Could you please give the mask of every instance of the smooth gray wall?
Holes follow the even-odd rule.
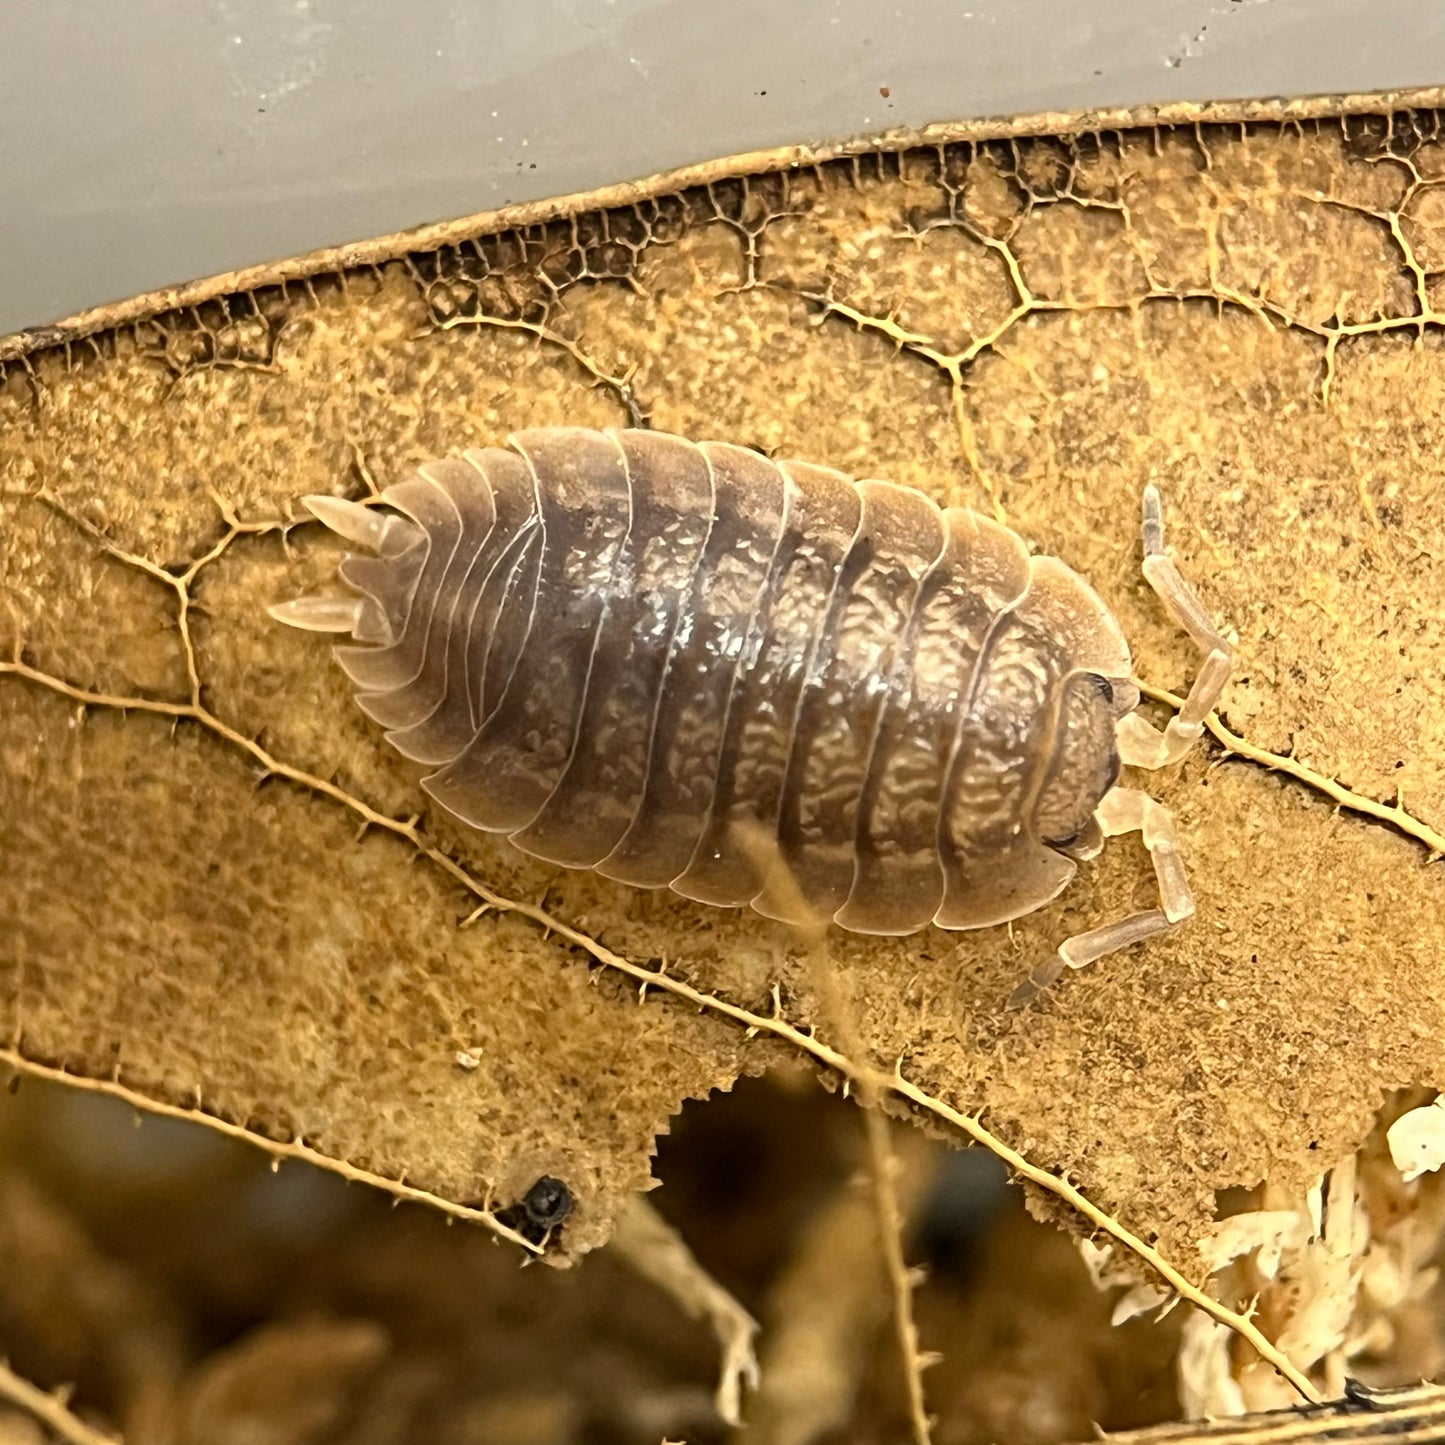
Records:
[[[80,0],[10,0],[0,8],[0,334],[168,283],[518,201],[561,194],[755,148],[984,115],[1156,102],[1374,90],[1445,82],[1445,8],[1436,0],[662,0]]]

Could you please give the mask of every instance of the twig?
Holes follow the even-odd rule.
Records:
[[[48,1431],[67,1445],[121,1445],[120,1437],[99,1430],[87,1424],[68,1408],[68,1390],[48,1392],[22,1378],[4,1361],[0,1359],[0,1398],[16,1406],[32,1416]]]
[[[1282,1409],[1233,1418],[1164,1425],[1097,1438],[1089,1445],[1327,1445],[1427,1445],[1445,1439],[1445,1387],[1431,1384],[1375,1392],[1352,1383],[1347,1385],[1345,1398],[1321,1405]]]
[[[723,1354],[715,1401],[719,1416],[731,1427],[741,1425],[742,1388],[757,1389],[760,1372],[753,1345],[759,1326],[737,1300],[700,1265],[681,1235],[641,1196],[633,1196],[619,1209],[610,1246],[621,1254],[636,1271],[665,1291],[689,1316],[709,1320]]]
[[[931,1445],[931,1426],[926,1407],[922,1370],[929,1361],[921,1354],[913,1307],[914,1281],[907,1266],[902,1249],[903,1222],[896,1186],[897,1160],[890,1146],[887,1120],[882,1111],[860,1095],[862,1117],[869,1158],[880,1245],[893,1294],[893,1316],[906,1386],[910,1423],[914,1445]]]
[[[347,1161],[328,1156],[300,1141],[280,1142],[198,1108],[177,1106],[137,1092],[117,1081],[80,1075],[30,1059],[12,1047],[0,1046],[0,1064],[19,1073],[73,1088],[115,1098],[144,1113],[197,1123],[271,1154],[273,1171],[286,1159],[307,1163],[348,1180],[388,1192],[397,1199],[429,1206],[457,1219],[483,1225],[498,1237],[540,1256],[542,1249],[500,1221],[491,1211],[453,1202],[416,1186],[359,1168]]]

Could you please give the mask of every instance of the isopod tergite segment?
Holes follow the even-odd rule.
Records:
[[[1139,715],[1128,644],[1094,589],[1055,557],[1032,556],[1015,533],[964,508],[942,509],[918,491],[740,448],[651,432],[548,428],[514,433],[507,444],[427,463],[368,506],[326,496],[305,499],[315,516],[359,549],[339,569],[348,596],[302,598],[270,609],[288,625],[352,636],[336,653],[367,713],[402,754],[431,768],[421,785],[448,812],[545,860],[799,924],[821,916],[860,934],[906,935],[928,926],[970,930],[1010,921],[1051,901],[1108,835],[1139,830],[1155,864],[1161,906],[1071,938],[1015,992],[1010,1004],[1025,1004],[1057,976],[1175,924],[1194,911],[1168,811],[1141,791],[1119,786],[1121,766],[1163,767],[1191,748],[1230,673],[1230,649],[1164,551],[1160,495],[1150,486],[1144,497],[1144,576],[1206,657],[1183,708],[1161,733]]]

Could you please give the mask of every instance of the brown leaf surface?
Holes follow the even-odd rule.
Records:
[[[1445,884],[1425,845],[1445,827],[1445,489],[1440,485],[1445,149],[1435,111],[1334,117],[1244,107],[1033,135],[1024,122],[732,174],[727,164],[599,198],[473,222],[130,304],[0,346],[0,682],[0,1037],[12,1062],[49,1064],[219,1117],[456,1205],[506,1210],[544,1173],[564,1180],[578,1201],[557,1242],[565,1256],[600,1242],[620,1198],[647,1185],[652,1141],[678,1107],[807,1042],[772,1019],[841,1047],[827,996],[856,1016],[857,1066],[902,1067],[933,1098],[972,1113],[1186,1263],[1222,1187],[1270,1179],[1300,1189],[1362,1138],[1385,1089],[1441,1082]],[[1151,892],[1143,851],[1119,842],[1056,904],[1010,929],[885,941],[830,934],[828,990],[786,932],[762,921],[547,868],[426,812],[416,777],[354,707],[321,642],[274,626],[262,609],[328,578],[338,552],[312,525],[286,525],[299,494],[384,484],[426,457],[546,423],[639,422],[896,479],[995,514],[1090,577],[1122,618],[1143,679],[1180,691],[1196,660],[1139,579],[1138,500],[1150,478],[1165,490],[1172,549],[1212,610],[1239,634],[1239,667],[1220,711],[1266,765],[1206,746],[1151,787],[1179,816],[1201,911],[1177,934],[1067,979],[1042,1007],[1005,1016],[1001,1000],[1061,938],[1140,904]],[[1293,754],[1297,772],[1403,808],[1395,826],[1354,815],[1268,764]]]

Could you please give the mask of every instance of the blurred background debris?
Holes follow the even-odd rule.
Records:
[[[14,1077],[0,1101],[0,1351],[18,1375],[47,1389],[72,1384],[75,1415],[136,1445],[404,1445],[640,1445],[665,1439],[781,1445],[908,1439],[906,1393],[858,1109],[800,1072],[775,1072],[685,1109],[657,1147],[655,1213],[687,1246],[700,1271],[760,1323],[761,1385],[743,1396],[744,1429],[734,1437],[717,1410],[719,1352],[713,1331],[609,1245],[568,1270],[531,1263],[486,1233],[292,1162],[272,1171],[267,1155],[196,1125],[140,1116],[114,1100]],[[907,1262],[923,1272],[912,1302],[924,1352],[938,1359],[922,1376],[935,1445],[1044,1445],[1202,1412],[1290,1403],[1274,1380],[1209,1324],[1121,1282],[1066,1235],[1034,1219],[991,1155],[954,1149],[892,1125]],[[1407,1183],[1391,1160],[1384,1129],[1422,1099],[1401,1097],[1359,1159],[1335,1167],[1315,1198],[1289,1202],[1243,1193],[1222,1202],[1217,1286],[1227,1300],[1258,1296],[1259,1315],[1304,1363],[1335,1356],[1342,1371],[1376,1385],[1403,1383],[1442,1368],[1438,1260],[1445,1201],[1433,1172]],[[0,1442],[43,1440],[33,1419],[0,1413]]]

